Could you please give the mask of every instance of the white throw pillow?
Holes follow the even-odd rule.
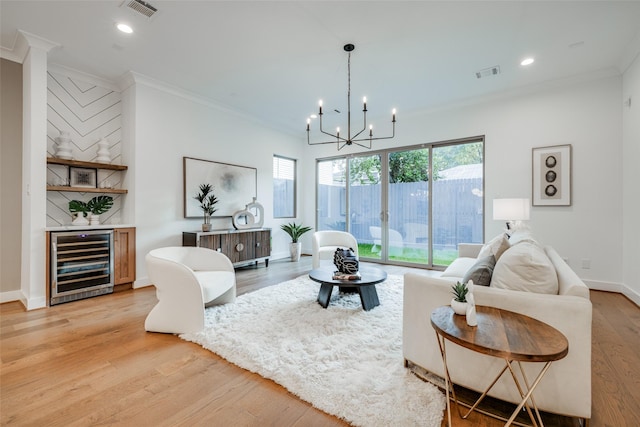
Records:
[[[504,252],[510,247],[510,243],[505,233],[501,233],[501,234],[495,237],[483,246],[478,255],[477,259],[482,259],[493,255],[497,262]]]
[[[476,258],[461,257],[454,260],[446,269],[442,274],[441,277],[447,277],[462,278],[469,269],[475,264],[477,260]]]
[[[542,248],[538,245],[529,241],[521,241],[503,253],[494,269],[490,286],[497,288],[548,294],[558,294],[558,280],[556,270]]]

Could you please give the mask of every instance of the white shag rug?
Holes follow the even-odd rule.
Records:
[[[403,280],[401,276],[390,275],[386,281],[376,286],[381,305],[367,312],[362,309],[358,294],[338,294],[335,287],[328,309],[323,309],[316,301],[320,285],[305,276],[238,297],[235,303],[206,308],[205,329],[199,333],[183,334],[180,338],[197,343],[241,367],[274,381],[317,408],[357,426],[440,426],[445,408],[445,397],[437,387],[418,378],[404,367],[402,353],[402,324]]]

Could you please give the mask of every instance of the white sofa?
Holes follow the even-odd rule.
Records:
[[[145,331],[180,334],[201,331],[204,327],[204,312],[205,306],[234,302],[236,298],[236,289],[235,270],[230,260],[223,253],[200,247],[166,247],[151,250],[145,258],[149,278],[156,288],[157,303],[145,319]]]
[[[535,402],[541,410],[584,419],[587,425],[591,415],[591,340],[592,306],[589,297],[589,289],[563,260],[553,248],[548,246],[543,249],[556,270],[558,281],[558,294],[546,294],[474,285],[474,296],[477,305],[491,306],[523,314],[540,320],[556,328],[568,338],[569,352],[565,358],[553,363],[534,393]],[[404,277],[403,352],[406,367],[412,363],[444,379],[443,363],[434,330],[430,322],[430,313],[437,307],[450,304],[452,297],[451,286],[463,277],[456,277],[448,268],[440,278],[407,272]],[[449,342],[447,346],[447,359],[452,382],[481,393],[505,364],[502,359],[479,354]],[[490,396],[515,403],[521,400],[510,376],[506,373],[490,392]],[[459,274],[473,265],[482,245],[460,244],[459,257],[453,269]],[[523,363],[528,379],[533,379],[542,367],[542,363]]]

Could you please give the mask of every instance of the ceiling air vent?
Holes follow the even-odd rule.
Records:
[[[495,66],[477,71],[475,74],[478,79],[495,75],[500,74],[500,67],[498,66]]]
[[[141,0],[125,0],[122,6],[130,9],[140,14],[150,18],[158,11],[155,7],[148,3]]]

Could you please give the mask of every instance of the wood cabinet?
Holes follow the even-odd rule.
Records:
[[[125,171],[129,168],[124,165],[119,165],[103,163],[71,160],[48,157],[47,160],[47,164],[53,164],[80,168],[95,169],[97,174],[98,169],[104,170]],[[96,193],[127,194],[127,189],[82,187],[47,185],[47,191],[83,192],[84,193]]]
[[[135,241],[136,229],[132,227],[130,228],[114,228],[114,291],[131,289],[136,276],[136,266]]]
[[[183,246],[195,246],[208,248],[225,254],[235,266],[246,264],[253,262],[257,265],[259,261],[264,261],[267,268],[271,251],[271,230],[267,228],[259,229],[235,230],[213,230],[209,232],[183,232]]]

